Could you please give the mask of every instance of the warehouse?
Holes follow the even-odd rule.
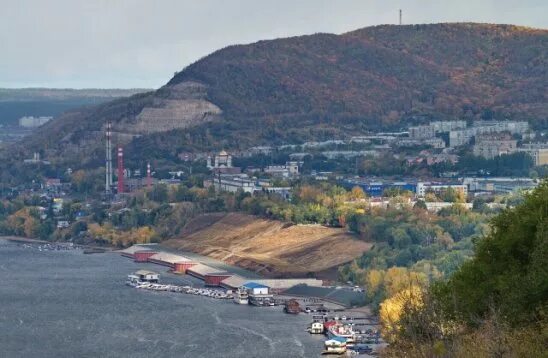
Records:
[[[241,287],[247,282],[250,280],[238,275],[234,275],[232,276],[227,278],[221,281],[220,286],[224,288],[232,290],[236,290]]]
[[[197,264],[186,270],[187,274],[203,280],[204,280],[206,275],[218,272],[218,269],[202,264]]]
[[[132,246],[122,250],[118,251],[122,256],[128,257],[133,259],[134,257],[135,252],[139,251],[146,250],[146,247],[144,246],[138,245],[134,245]]]
[[[220,286],[221,282],[222,281],[234,275],[230,273],[225,271],[226,272],[217,272],[209,273],[205,274],[204,278],[204,282],[206,286]]]
[[[149,257],[148,260],[150,262],[162,265],[169,267],[173,269],[175,267],[175,263],[181,262],[185,262],[192,261],[187,258],[182,256],[164,252],[161,252],[156,254]]]
[[[177,262],[175,263],[173,268],[173,272],[176,273],[186,274],[187,270],[192,267],[198,264],[197,262],[191,261],[185,261],[181,262]]]
[[[262,285],[269,287],[269,291],[277,292],[285,290],[297,285],[305,285],[315,287],[319,287],[323,286],[323,282],[324,281],[312,278],[290,279],[253,279],[245,278],[238,275],[234,275],[222,281],[220,285],[225,288],[234,290],[244,286],[249,283],[254,283]]]
[[[135,251],[133,255],[134,261],[137,262],[147,262],[149,258],[157,253],[156,251],[146,250],[143,250],[139,251]]]

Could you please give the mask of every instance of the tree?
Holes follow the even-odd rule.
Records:
[[[153,188],[149,193],[149,198],[154,201],[162,203],[167,202],[168,198],[168,190],[167,185],[163,184],[158,184],[153,187]]]
[[[448,281],[434,286],[435,294],[445,305],[445,310],[452,317],[473,326],[489,315],[493,308],[506,320],[513,325],[527,324],[538,319],[539,312],[546,306],[546,297],[548,297],[548,266],[545,261],[548,256],[548,181],[544,181],[538,188],[526,196],[525,202],[514,209],[505,210],[493,220],[491,233],[485,236],[476,246],[474,258],[463,265]]]
[[[417,200],[417,201],[414,206],[414,208],[420,209],[427,210],[427,208],[426,204],[424,200]]]
[[[350,193],[350,197],[351,199],[356,201],[365,199],[366,197],[366,195],[362,188],[358,186],[354,186],[351,191]]]

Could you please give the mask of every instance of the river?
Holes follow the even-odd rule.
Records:
[[[168,274],[165,268],[151,264],[139,264],[113,253],[85,255],[79,250],[63,251],[43,251],[0,239],[0,352],[0,357],[229,357],[317,357],[322,349],[323,337],[310,335],[305,330],[311,319],[304,315],[295,316],[283,314],[280,307],[263,308],[237,305],[231,302],[169,292],[153,292],[130,288],[124,284],[126,275],[141,267],[161,272],[163,282],[186,284],[189,279],[198,284],[196,279]]]

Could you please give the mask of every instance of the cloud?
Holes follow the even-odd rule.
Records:
[[[465,21],[503,23],[512,23],[536,27],[546,27],[548,4],[544,1],[521,1],[518,6],[511,0],[488,1],[476,0],[447,1],[427,0],[277,0],[273,1],[247,0],[216,1],[210,0],[48,0],[0,0],[2,15],[0,23],[0,87],[42,86],[57,87],[159,87],[169,80],[173,73],[215,50],[236,43],[248,43],[260,40],[320,32],[340,33],[367,26],[385,23],[397,23],[397,10],[402,8],[404,12],[404,23],[423,23]]]

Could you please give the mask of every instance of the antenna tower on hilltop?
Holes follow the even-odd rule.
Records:
[[[399,9],[399,25],[402,25],[402,11],[403,10]]]

